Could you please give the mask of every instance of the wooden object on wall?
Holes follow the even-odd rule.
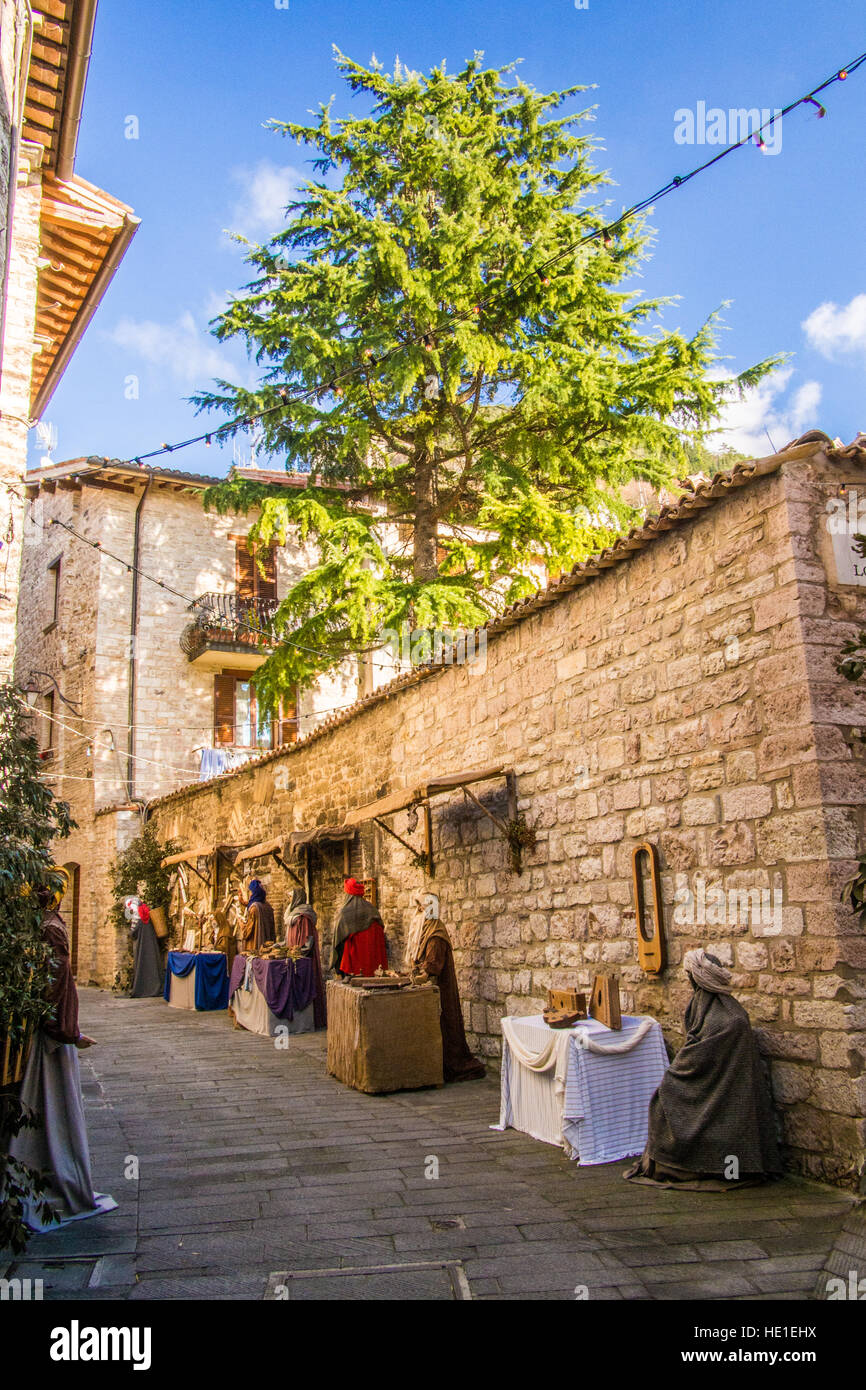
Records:
[[[596,1019],[612,1030],[620,1030],[622,1026],[621,1017],[618,978],[614,976],[596,975],[593,982],[590,1007],[590,1016]]]
[[[665,943],[659,858],[656,846],[648,842],[643,842],[635,846],[632,855],[633,889],[639,962],[643,970],[650,974],[659,974],[665,966]],[[652,891],[652,905],[647,905],[644,889],[644,878],[641,871],[640,856],[646,854]]]
[[[562,1011],[576,1014],[581,1017],[586,1017],[586,998],[585,994],[574,989],[548,989],[547,994],[547,1009],[553,1011]]]

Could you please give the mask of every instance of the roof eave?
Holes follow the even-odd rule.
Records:
[[[38,420],[51,399],[76,348],[101,302],[140,224],[140,219],[127,215],[94,279],[81,306],[34,399],[31,409],[33,419]]]
[[[70,37],[57,156],[55,168],[59,178],[68,179],[72,175],[77,144],[81,123],[84,98],[92,47],[98,0],[78,0],[74,9]]]

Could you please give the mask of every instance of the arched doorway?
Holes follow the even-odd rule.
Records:
[[[70,876],[69,886],[63,898],[60,909],[68,928],[70,943],[70,955],[73,974],[77,974],[79,933],[79,906],[80,866],[75,863],[68,863],[63,866]]]

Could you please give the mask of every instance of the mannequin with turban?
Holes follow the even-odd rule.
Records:
[[[440,997],[440,1023],[443,1046],[443,1075],[446,1082],[480,1079],[486,1075],[484,1065],[470,1052],[466,1039],[451,941],[446,927],[439,918],[438,901],[434,894],[416,893],[413,898],[405,956],[406,966],[416,978],[425,975],[438,986]]]
[[[364,886],[353,878],[347,878],[344,882],[345,899],[336,920],[331,962],[331,967],[338,970],[340,974],[369,976],[374,974],[377,968],[387,969],[387,950],[383,926],[376,907],[364,897]]]
[[[648,1140],[643,1156],[624,1176],[663,1184],[679,1182],[715,1187],[737,1181],[749,1181],[781,1173],[773,1109],[763,1062],[746,1011],[731,995],[731,974],[718,958],[703,950],[690,950],[682,963],[694,991],[684,1017],[686,1039],[650,1102]]]
[[[244,942],[247,951],[259,951],[266,941],[274,941],[276,933],[273,909],[267,901],[264,887],[258,879],[251,879],[249,883],[249,895],[246,907]]]

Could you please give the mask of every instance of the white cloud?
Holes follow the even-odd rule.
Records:
[[[841,354],[852,353],[866,353],[866,293],[854,296],[847,305],[841,306],[829,301],[818,306],[801,325],[811,346],[828,358]]]
[[[816,427],[815,423],[817,412],[822,396],[822,388],[819,382],[811,380],[804,383],[795,393],[790,410],[790,417],[793,434],[797,435]]]
[[[810,428],[819,428],[817,413],[822,396],[822,388],[819,382],[810,379],[798,387],[789,398],[785,398],[793,373],[793,368],[782,368],[770,374],[756,387],[746,392],[742,399],[735,394],[723,408],[720,420],[720,430],[707,441],[710,450],[719,451],[725,447],[753,456],[764,456],[770,452],[770,441],[776,451]]]
[[[123,318],[107,336],[118,346],[129,351],[153,366],[165,369],[174,380],[186,386],[205,387],[214,376],[229,379],[238,375],[238,369],[208,334],[198,327],[191,312],[185,310],[176,322],[167,324],[154,321]]]
[[[254,166],[236,168],[232,172],[232,181],[240,187],[240,195],[231,212],[232,231],[237,231],[251,239],[274,236],[285,225],[285,209],[294,198],[304,176],[291,166],[279,166],[268,160],[263,160]]]

